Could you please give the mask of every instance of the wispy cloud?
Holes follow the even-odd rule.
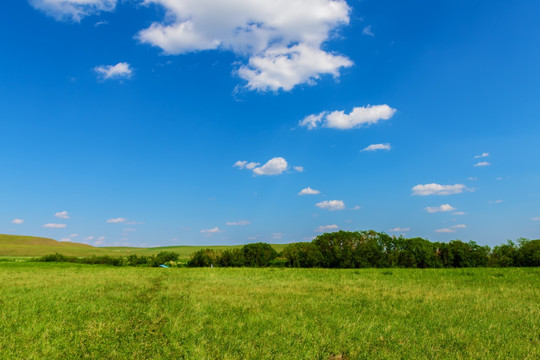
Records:
[[[68,217],[68,212],[66,211],[55,212],[55,217],[62,219],[70,219],[69,215]]]
[[[465,185],[461,184],[448,185],[444,185],[433,183],[428,184],[421,184],[417,185],[412,188],[412,195],[424,196],[435,195],[447,195],[458,194],[463,192],[468,189]]]
[[[299,196],[310,195],[316,195],[320,194],[320,191],[315,189],[313,189],[309,187],[302,189],[298,194]]]
[[[362,151],[369,151],[386,150],[391,150],[391,145],[388,143],[384,143],[386,144],[372,144],[363,149]]]
[[[375,35],[372,30],[372,26],[370,25],[363,27],[362,34],[364,35],[371,36],[375,36]]]
[[[443,205],[432,207],[426,207],[426,211],[430,213],[444,212],[448,212],[456,210],[457,209],[453,207],[449,204],[443,204]]]
[[[326,200],[316,204],[316,206],[322,209],[333,211],[340,210],[344,210],[345,208],[345,203],[341,200]]]
[[[489,157],[489,153],[485,152],[479,155],[474,156],[475,159],[484,158]]]
[[[494,200],[488,201],[488,203],[493,204],[499,204],[503,202],[503,200],[499,200],[501,199],[497,200]]]
[[[531,220],[534,221],[540,221],[540,217],[532,217]]]
[[[466,212],[460,211],[456,212],[453,212],[452,215],[460,216],[462,215],[466,215]]]
[[[123,223],[127,221],[127,219],[122,217],[117,217],[119,218],[112,218],[105,221],[108,223]]]
[[[304,167],[302,166],[294,166],[293,169],[298,172],[304,172]]]
[[[277,240],[278,240],[282,239],[283,235],[283,233],[273,233],[272,235],[272,239]]]
[[[67,21],[80,22],[84,17],[96,14],[105,11],[113,11],[118,0],[29,0],[30,4],[35,8],[60,21]]]
[[[383,105],[379,105],[360,107],[355,107],[348,115],[343,111],[322,112],[318,114],[313,114],[308,116],[299,122],[299,126],[306,127],[310,130],[317,128],[320,125],[324,127],[344,130],[363,127],[375,124],[381,121],[390,119],[394,115],[397,110],[385,104]]]
[[[403,233],[411,231],[409,227],[401,228],[403,227],[396,227],[391,229],[390,228],[389,232],[398,232]]]
[[[106,65],[96,66],[94,69],[100,80],[119,79],[128,79],[132,77],[133,71],[130,64],[125,62],[121,62],[114,65]]]
[[[68,225],[64,224],[52,223],[47,223],[49,224],[44,224],[43,227],[46,228],[64,228]]]
[[[22,224],[24,223],[24,219],[23,219],[16,218],[12,220],[11,223],[16,224]]]
[[[490,163],[486,161],[481,161],[483,162],[479,162],[473,165],[475,167],[484,167],[492,165]]]
[[[247,220],[241,220],[239,221],[235,221],[227,222],[226,225],[229,226],[245,226],[250,224],[251,223]]]
[[[206,234],[210,234],[223,232],[224,231],[218,228],[220,227],[216,227],[214,228],[208,229],[204,229],[200,231],[201,233]]]
[[[448,228],[444,228],[436,230],[435,231],[435,232],[440,233],[453,233],[457,231],[457,229],[461,229],[466,228],[466,225],[462,224],[457,224],[459,225],[455,225]]]
[[[330,230],[336,230],[340,227],[338,225],[332,224],[333,225],[328,225],[320,226],[314,231],[316,232],[326,232]]]

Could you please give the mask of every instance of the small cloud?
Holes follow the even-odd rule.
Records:
[[[102,241],[106,239],[106,237],[104,236],[102,236],[97,239],[98,241]]]
[[[249,237],[246,239],[251,240],[257,240],[257,237]]]
[[[293,169],[298,172],[304,172],[304,167],[302,166],[294,166]]]
[[[396,227],[391,229],[390,228],[389,232],[404,232],[402,233],[410,231],[410,228],[408,227],[403,228],[399,227]]]
[[[99,240],[97,241],[95,241],[94,244],[95,246],[99,246],[104,244],[105,242],[106,241]]]
[[[316,195],[320,194],[320,191],[315,189],[313,189],[309,187],[302,189],[298,194],[299,196],[310,195]]]
[[[503,177],[496,177],[495,179],[501,181],[499,180],[503,180]]]
[[[247,163],[247,161],[241,161],[239,160],[234,163],[233,167],[238,167],[240,169],[244,169]]]
[[[322,209],[331,210],[329,211],[343,210],[345,209],[345,205],[343,201],[341,200],[328,200],[317,203],[316,206]]]
[[[483,162],[479,162],[473,165],[475,167],[483,167],[492,165],[490,163],[486,161],[481,161]]]
[[[24,223],[24,219],[20,219],[16,218],[12,220],[11,223],[16,224],[22,224]]]
[[[54,216],[61,219],[69,219],[70,217],[68,216],[68,212],[66,211],[62,211],[60,212],[56,212]]]
[[[200,231],[201,233],[208,234],[219,233],[224,231],[222,230],[221,230],[217,227],[209,229],[204,229]]]
[[[60,241],[63,242],[71,242],[71,238],[67,237],[69,238],[61,238]]]
[[[488,201],[488,203],[493,204],[498,204],[503,202],[503,200],[491,200],[493,201]]]
[[[76,237],[80,234],[74,233],[72,234],[70,234],[69,237],[72,238]]]
[[[391,150],[391,145],[388,143],[384,143],[386,144],[372,144],[363,149],[362,151],[372,151],[383,150],[387,150],[387,151]]]
[[[277,240],[282,239],[283,235],[283,233],[273,233],[272,235],[272,239]]]
[[[64,224],[50,223],[46,224],[44,224],[43,227],[46,228],[64,228],[68,225]]]
[[[363,27],[362,33],[363,35],[372,36],[372,37],[375,36],[375,35],[372,30],[372,26],[370,25]]]
[[[252,170],[254,175],[278,175],[284,173],[288,168],[288,164],[286,160],[282,157],[274,157],[266,162],[264,165],[260,166],[260,163],[256,162],[238,161],[232,166],[241,169],[245,169]],[[304,169],[301,167],[296,166],[294,170],[300,171],[299,168]]]
[[[90,241],[94,239],[94,236],[89,236],[83,239],[86,241]]]
[[[362,207],[357,205],[353,207],[352,210],[356,210],[354,211],[359,210],[362,209],[360,208]]]
[[[530,219],[533,221],[540,221],[540,217],[534,217]]]
[[[115,65],[105,65],[97,66],[93,69],[97,74],[99,79],[103,81],[110,79],[128,79],[132,77],[133,71],[129,63],[121,62]]]
[[[463,224],[457,224],[459,225],[455,225],[450,228],[457,229],[466,228],[467,226]]]
[[[444,204],[439,206],[433,207],[426,207],[426,211],[430,213],[445,212],[453,211],[457,209],[448,204]]]
[[[476,159],[489,157],[489,153],[485,152],[480,155],[477,155],[473,157]]]
[[[117,217],[119,218],[112,218],[105,221],[108,223],[123,223],[127,221],[127,219],[122,217]]]
[[[145,224],[145,222],[140,222],[139,220],[139,222],[132,220],[127,222],[124,224],[129,225],[138,225]]]
[[[466,215],[466,212],[460,211],[452,213],[452,215],[456,215],[458,216],[462,215]]]
[[[435,195],[449,195],[462,193],[463,191],[467,190],[466,186],[462,184],[444,185],[433,183],[427,184],[422,185],[422,184],[417,185],[412,188],[412,195],[424,196]]]
[[[468,180],[473,181],[478,181],[478,178],[476,177],[469,177]]]
[[[451,226],[450,228],[446,228],[435,230],[435,232],[440,233],[452,233],[456,232],[457,229],[461,229],[466,228],[466,225],[462,224],[458,224],[458,225]]]
[[[332,225],[328,225],[320,226],[314,231],[317,232],[325,232],[331,230],[335,230],[339,228],[337,225],[333,224]]]
[[[102,25],[108,25],[108,22],[106,21],[99,21],[95,23],[94,27],[98,27]]]
[[[238,221],[228,222],[225,224],[228,226],[245,226],[250,224],[251,223],[247,220],[242,220]]]
[[[365,107],[355,107],[348,115],[343,111],[336,111],[330,112],[326,111],[318,114],[313,114],[308,116],[299,122],[299,126],[307,127],[310,130],[314,129],[321,125],[324,127],[344,130],[363,127],[375,124],[383,120],[388,120],[398,111],[385,104],[383,105],[377,105],[373,106],[369,105]]]

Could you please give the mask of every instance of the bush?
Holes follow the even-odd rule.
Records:
[[[192,267],[208,267],[212,265],[218,265],[219,254],[215,251],[210,249],[203,249],[205,250],[200,250],[191,255],[191,259],[188,261],[187,266]]]
[[[218,261],[218,265],[222,267],[241,267],[245,265],[244,253],[242,249],[235,248],[237,249],[232,249],[223,251]]]
[[[270,261],[274,260],[279,255],[276,251],[271,245],[264,243],[254,243],[245,245],[242,249],[244,260],[244,265],[251,267],[265,267],[269,266]]]
[[[287,260],[287,266],[292,267],[299,267],[304,268],[317,267],[322,265],[323,261],[323,256],[320,250],[315,244],[305,242],[296,243],[290,244],[282,251],[281,256]]]

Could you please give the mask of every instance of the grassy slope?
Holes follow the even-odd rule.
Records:
[[[187,259],[194,252],[200,249],[210,248],[217,250],[223,250],[242,246],[173,246],[149,248],[123,247],[95,247],[83,244],[71,242],[61,242],[51,239],[37,237],[13,235],[6,235],[0,234],[0,256],[7,256],[11,257],[22,256],[41,256],[53,253],[60,253],[64,255],[75,256],[109,255],[114,256],[126,256],[131,254],[144,255],[150,255],[159,253],[161,251],[172,251],[180,253],[182,259]],[[276,251],[280,251],[287,245],[279,244],[274,245]]]
[[[318,269],[250,269],[204,268],[192,269],[120,268],[71,264],[0,263],[0,359],[64,359],[68,358],[149,359],[444,359],[540,359],[540,269],[509,268],[505,269],[372,269],[350,270]]]

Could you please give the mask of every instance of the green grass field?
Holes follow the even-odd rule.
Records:
[[[0,234],[0,257],[27,257],[42,256],[50,254],[59,253],[68,256],[77,256],[82,257],[96,255],[127,256],[132,254],[141,255],[150,255],[159,253],[161,251],[173,251],[180,254],[180,258],[184,260],[188,259],[191,254],[199,250],[208,248],[216,250],[224,250],[242,246],[243,245],[233,246],[173,246],[146,248],[128,247],[94,247],[89,245],[71,242],[60,242],[52,239],[28,236],[10,235]],[[281,244],[274,244],[272,246],[279,252],[287,245]]]
[[[540,268],[414,269],[365,269],[359,270],[252,268],[179,268],[173,269],[114,267],[56,263],[0,262],[0,359],[325,359],[538,359],[540,355]]]

